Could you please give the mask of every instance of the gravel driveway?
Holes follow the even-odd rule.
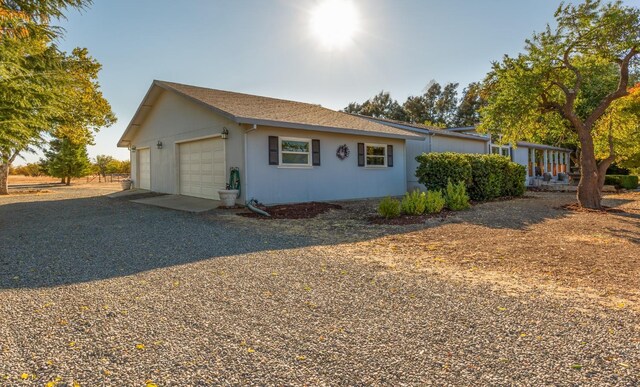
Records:
[[[219,211],[203,215],[188,214],[101,197],[105,190],[70,187],[44,194],[16,195],[0,199],[0,385],[43,385],[47,383],[91,385],[338,385],[481,385],[640,385],[640,326],[637,314],[628,309],[583,308],[579,300],[553,298],[536,291],[505,292],[484,282],[462,283],[437,272],[412,272],[392,269],[374,259],[360,259],[347,253],[350,242],[336,235],[337,244],[306,231],[248,219]],[[358,243],[370,237],[364,232]]]

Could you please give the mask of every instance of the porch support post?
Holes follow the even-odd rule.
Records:
[[[530,155],[532,172],[531,176],[535,178],[536,164],[535,153],[536,153],[534,148],[532,148],[529,150]]]

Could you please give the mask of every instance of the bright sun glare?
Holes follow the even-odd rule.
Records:
[[[331,50],[338,49],[343,49],[351,43],[359,26],[359,16],[356,8],[351,0],[323,0],[312,10],[310,23],[311,31],[324,48]]]

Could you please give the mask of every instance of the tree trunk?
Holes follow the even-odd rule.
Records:
[[[61,184],[65,184],[65,177],[62,177],[61,180]]]
[[[1,163],[0,164],[0,195],[8,195],[8,182],[9,164]]]
[[[585,208],[596,209],[601,209],[601,192],[599,174],[599,169],[596,161],[593,142],[591,136],[587,133],[580,131],[579,135],[581,144],[580,162],[581,172],[581,176],[577,193],[577,198],[581,206]]]
[[[68,186],[70,185],[71,177],[69,176],[66,177],[66,183],[64,183]]]

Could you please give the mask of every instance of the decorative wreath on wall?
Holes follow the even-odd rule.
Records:
[[[349,157],[350,153],[350,151],[349,147],[345,144],[344,144],[342,145],[341,145],[337,148],[336,155],[340,160],[343,160]]]

